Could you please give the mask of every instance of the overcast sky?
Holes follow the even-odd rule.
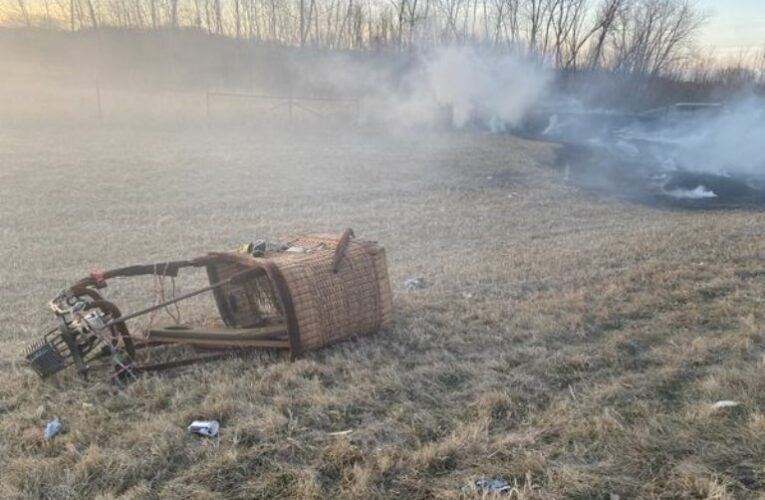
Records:
[[[765,0],[698,0],[698,4],[701,9],[711,14],[711,18],[705,27],[700,42],[704,45],[712,46],[724,51],[735,51],[741,48],[761,47],[765,46]]]

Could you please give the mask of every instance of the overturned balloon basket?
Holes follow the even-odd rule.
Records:
[[[356,239],[351,229],[339,234],[312,234],[286,239],[287,243],[253,242],[234,252],[212,252],[194,259],[133,266],[93,273],[58,294],[49,304],[58,324],[23,352],[27,363],[43,379],[73,366],[84,377],[97,368],[102,368],[113,382],[123,383],[143,373],[214,360],[255,349],[287,350],[293,360],[303,353],[354,337],[374,333],[392,320],[393,309],[384,248],[375,242]],[[119,278],[153,275],[155,279],[176,278],[184,268],[205,268],[210,285],[181,295],[157,301],[152,306],[124,315],[116,304],[104,298],[102,291]],[[156,312],[205,293],[212,294],[223,325],[207,326],[178,323],[147,328],[140,336],[131,333],[128,324],[133,320]],[[158,346],[190,346],[195,353],[189,357],[189,349],[170,350],[170,358],[152,363],[150,352]]]

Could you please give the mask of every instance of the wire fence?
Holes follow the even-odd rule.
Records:
[[[6,121],[15,123],[48,121],[52,123],[58,119],[75,123],[106,125],[134,120],[173,119],[197,122],[231,121],[272,123],[286,122],[292,124],[309,122],[320,123],[328,122],[354,126],[360,123],[362,101],[354,97],[316,95],[274,94],[224,89],[207,88],[203,90],[167,89],[129,89],[103,85],[98,79],[90,82],[67,85],[44,84],[3,89],[4,99],[0,99],[0,116]]]
[[[352,98],[321,96],[296,96],[290,92],[286,95],[273,95],[253,93],[213,90],[207,87],[206,94],[206,116],[211,119],[213,110],[213,101],[217,99],[269,101],[276,103],[266,109],[270,112],[284,108],[289,122],[293,123],[296,118],[296,112],[303,112],[320,118],[327,117],[328,113],[326,109],[318,109],[310,105],[316,103],[342,105],[350,105],[353,110],[353,122],[358,125],[360,118],[361,103],[359,98]]]

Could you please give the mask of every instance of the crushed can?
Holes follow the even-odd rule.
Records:
[[[188,432],[208,437],[215,437],[218,433],[220,425],[217,420],[212,420],[204,421],[200,420],[198,421],[193,421],[188,427]]]

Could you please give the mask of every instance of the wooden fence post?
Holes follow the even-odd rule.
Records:
[[[292,125],[293,121],[293,91],[291,83],[289,87],[288,102],[288,120],[290,125]]]
[[[210,93],[210,89],[209,84],[206,88],[206,118],[209,120],[211,114],[210,105],[210,97],[211,99]]]
[[[103,124],[103,118],[102,99],[101,94],[100,83],[99,79],[96,79],[96,102],[97,106],[98,120],[99,124]]]

